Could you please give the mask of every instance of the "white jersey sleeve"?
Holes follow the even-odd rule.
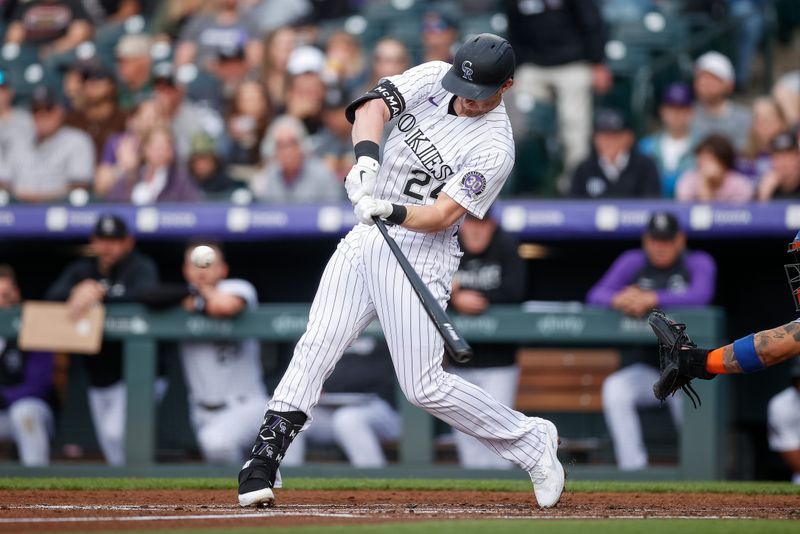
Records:
[[[448,181],[442,191],[463,207],[471,214],[476,217],[482,219],[500,192],[514,165],[514,155],[513,148],[494,143],[490,143],[485,149],[477,152],[470,157]]]
[[[800,450],[800,404],[800,393],[795,387],[789,387],[781,392],[771,399],[768,405],[768,439],[770,447],[773,451],[782,452]]]
[[[399,113],[392,113],[393,118],[407,109],[413,109],[441,89],[440,81],[450,68],[450,64],[440,61],[430,61],[412,68],[401,74],[386,78],[381,81],[381,85],[385,85],[387,81],[399,93],[402,108]]]
[[[248,309],[254,309],[258,307],[258,300],[257,293],[253,285],[248,281],[241,279],[227,279],[219,282],[217,286],[217,290],[223,293],[236,295],[244,300]]]

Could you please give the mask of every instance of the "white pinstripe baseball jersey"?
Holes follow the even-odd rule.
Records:
[[[543,420],[529,417],[497,401],[482,389],[442,369],[444,343],[376,226],[358,224],[340,243],[325,269],[311,309],[308,327],[298,343],[291,362],[267,408],[280,412],[300,411],[308,415],[319,400],[322,386],[345,350],[376,317],[381,322],[401,388],[408,399],[459,430],[477,438],[492,451],[530,471],[543,453],[546,436]],[[385,144],[374,196],[394,203],[428,205],[443,191],[477,217],[483,217],[511,171],[515,155],[511,127],[502,102],[486,115],[470,118],[448,113],[453,95],[442,88],[441,80],[451,66],[442,62],[429,62],[382,81],[369,98],[381,97],[397,122]],[[455,235],[461,221],[437,233],[419,233],[394,225],[389,231],[441,306],[447,306],[453,277],[461,255]]]

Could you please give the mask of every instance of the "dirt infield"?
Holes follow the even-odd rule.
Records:
[[[397,522],[419,519],[590,518],[618,518],[677,517],[800,519],[800,495],[777,495],[634,493],[566,493],[557,508],[544,511],[534,507],[531,494],[516,492],[375,491],[317,491],[279,490],[277,507],[267,509],[242,509],[236,505],[235,491],[204,490],[156,491],[27,491],[0,491],[0,532],[82,531],[103,530],[265,526],[294,526],[314,524],[341,524]]]

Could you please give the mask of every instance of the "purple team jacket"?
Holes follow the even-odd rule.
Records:
[[[53,383],[53,354],[48,352],[27,352],[25,356],[25,364],[24,377],[21,383],[15,385],[0,387],[0,407],[9,406],[21,398],[32,397],[47,400]]]

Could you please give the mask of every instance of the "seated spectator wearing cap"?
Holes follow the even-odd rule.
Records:
[[[641,248],[624,252],[587,294],[587,304],[616,310],[626,315],[639,318],[644,317],[654,308],[705,306],[710,304],[715,292],[716,266],[712,257],[704,252],[687,250],[685,236],[676,217],[668,212],[657,212],[651,216],[643,235]],[[636,413],[637,408],[658,407],[659,401],[653,396],[651,386],[658,377],[658,372],[651,362],[658,361],[652,349],[640,347],[626,353],[626,359],[637,360],[612,374],[603,383],[603,406],[606,424],[611,435],[618,467],[624,470],[642,469],[647,466],[647,454],[642,437],[641,424]],[[676,426],[681,424],[681,398],[673,395],[667,402]]]
[[[652,159],[644,155],[636,148],[634,135],[623,114],[615,110],[603,109],[595,114],[593,142],[594,148],[592,154],[575,169],[571,185],[571,198],[639,198],[658,197],[662,194],[658,171]]]
[[[443,61],[449,63],[453,63],[453,49],[456,45],[458,34],[457,22],[449,15],[439,10],[431,10],[424,14],[422,24],[423,62],[434,61]]]
[[[191,152],[188,164],[188,172],[195,186],[202,194],[205,199],[212,200],[229,200],[232,192],[238,189],[245,188],[244,184],[233,179],[226,173],[221,163],[213,138],[206,133],[197,133],[192,140]]]
[[[154,85],[154,96],[161,109],[161,113],[171,126],[172,132],[179,161],[185,162],[189,155],[191,139],[196,133],[205,132],[215,137],[224,133],[224,123],[219,113],[209,106],[197,104],[186,98],[186,90],[176,77],[174,68],[170,63],[162,62],[155,65],[153,69]]]
[[[15,94],[8,71],[0,67],[0,162],[6,161],[10,155],[10,149],[14,139],[31,139],[34,134],[33,120],[29,111],[13,105]]]
[[[761,178],[757,188],[757,198],[761,201],[767,201],[772,199],[793,198],[800,198],[800,146],[797,139],[791,133],[785,132],[774,137],[770,145],[771,152],[770,159],[770,170]]]
[[[165,128],[156,128],[147,133],[142,142],[141,149],[141,160],[130,161],[131,167],[124,169],[106,196],[107,200],[119,202],[130,202],[136,205],[143,205],[161,202],[189,202],[199,200],[201,195],[183,168],[176,162],[173,138],[169,130]]]
[[[54,94],[43,85],[34,89],[31,101],[31,111],[33,118],[35,135],[33,139],[15,139],[11,147],[5,186],[19,200],[25,202],[49,202],[65,198],[72,189],[90,187],[94,173],[95,154],[91,138],[85,133],[77,129],[64,125],[65,111],[57,101]]]
[[[158,127],[165,128],[169,126],[162,114],[160,107],[156,101],[152,99],[140,102],[133,111],[132,115],[128,118],[125,132],[111,135],[105,143],[95,177],[94,184],[94,193],[99,198],[104,198],[119,177],[123,175],[130,169],[134,169],[139,165],[141,143],[148,132]]]
[[[5,36],[6,43],[36,46],[41,58],[70,51],[83,42],[91,38],[93,30],[89,17],[80,0],[29,0],[18,2]]]
[[[335,176],[313,152],[308,134],[302,123],[295,117],[284,115],[274,120],[267,133],[262,144],[262,153],[267,162],[266,167],[252,178],[250,186],[257,198],[262,201],[287,203],[334,202],[343,199],[343,188]]]
[[[272,115],[272,109],[265,88],[259,81],[250,80],[242,83],[238,86],[232,98],[230,112],[225,120],[228,145],[225,156],[226,163],[234,165],[256,166],[260,161],[260,143],[263,138]]]
[[[13,439],[16,443],[18,455],[22,464],[26,466],[46,466],[49,462],[50,438],[54,429],[54,420],[52,406],[54,402],[53,379],[53,355],[49,353],[19,351],[14,338],[0,338],[0,440]],[[7,265],[0,265],[0,309],[7,309],[19,305],[21,301],[20,292],[13,269]]]
[[[747,144],[741,158],[737,159],[737,169],[753,180],[757,180],[769,171],[771,166],[771,142],[775,136],[788,129],[787,123],[781,109],[774,100],[769,97],[758,97],[752,103],[752,122],[748,137]]]
[[[343,89],[333,88],[326,93],[325,106],[323,113],[323,126],[317,134],[313,137],[314,153],[322,159],[330,171],[342,182],[347,174],[355,163],[352,140],[352,126],[345,116],[345,110],[349,102]]]
[[[189,96],[196,101],[205,102],[212,106],[219,108],[227,107],[228,103],[234,98],[237,90],[240,85],[252,79],[253,67],[247,63],[244,46],[240,44],[230,47],[220,47],[215,57],[209,61],[206,67],[206,72],[211,76],[206,83],[193,83]]]
[[[664,91],[659,109],[659,115],[663,129],[644,138],[638,144],[640,151],[653,159],[659,172],[663,197],[668,198],[674,197],[674,189],[679,176],[693,165],[693,146],[696,141],[690,136],[690,125],[692,118],[692,104],[693,100],[690,87],[681,83],[676,83],[668,86]]]
[[[795,360],[790,371],[791,386],[783,390],[769,401],[767,414],[768,424],[768,440],[771,449],[780,454],[792,473],[792,484],[800,484],[800,360]]]
[[[712,134],[728,135],[737,152],[743,151],[747,143],[747,137],[751,123],[751,115],[748,109],[729,100],[734,88],[734,69],[729,59],[721,53],[713,51],[702,55],[695,63],[694,86],[696,101],[691,130],[694,137],[701,140]]]
[[[327,87],[320,73],[324,63],[324,55],[313,47],[304,47],[295,51],[290,58],[289,67],[290,77],[286,92],[284,113],[299,119],[303,124],[310,135],[315,135],[322,126],[326,92]],[[296,61],[301,52],[308,57]],[[311,58],[319,53],[319,58]],[[316,54],[310,50],[317,50]]]
[[[262,44],[260,40],[260,31],[255,20],[247,16],[239,8],[240,0],[211,0],[211,12],[203,11],[191,17],[182,31],[175,49],[175,66],[193,63],[205,69],[216,56],[221,48],[231,49],[241,45],[244,49],[248,64],[254,67],[260,63],[262,58]]]
[[[128,111],[132,109],[140,102],[151,97],[153,90],[153,80],[151,75],[152,63],[151,49],[152,43],[151,38],[145,34],[127,34],[120,39],[115,49],[116,63],[116,69],[119,81],[118,94],[118,101],[121,109]]]
[[[377,86],[381,79],[400,74],[410,68],[410,57],[409,52],[405,44],[401,41],[392,37],[384,37],[376,43],[373,52],[370,70],[370,75],[367,81],[355,93],[360,95]]]
[[[676,186],[676,200],[683,202],[746,202],[752,199],[754,192],[754,186],[751,180],[734,170],[736,155],[733,147],[725,136],[713,134],[699,142],[695,150],[696,160],[695,167],[686,171],[679,179]]]
[[[158,283],[158,272],[155,263],[135,249],[135,239],[128,231],[125,221],[116,215],[104,214],[99,217],[90,240],[92,256],[79,259],[68,265],[46,293],[45,299],[65,302],[72,316],[80,316],[91,307],[99,303],[137,302],[146,289]],[[99,353],[92,357],[81,357],[77,360],[86,367],[89,385],[87,390],[90,412],[99,444],[107,462],[112,465],[124,465],[126,387],[122,379],[122,342],[104,340]]]
[[[127,116],[119,107],[117,101],[117,84],[112,72],[99,62],[84,62],[78,67],[83,76],[82,93],[82,105],[80,110],[73,110],[68,113],[65,120],[65,124],[86,132],[92,139],[95,149],[96,161],[98,163],[106,142],[111,135],[123,132],[126,127]]]

